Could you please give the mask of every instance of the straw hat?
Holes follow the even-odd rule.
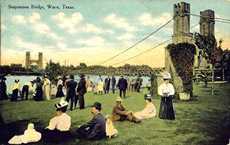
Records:
[[[117,97],[116,100],[116,102],[122,102],[122,101],[121,97]]]
[[[55,107],[58,109],[68,106],[68,102],[63,98],[61,98],[60,102],[55,104]]]
[[[163,75],[163,79],[167,79],[167,80],[171,79],[171,76],[169,72],[164,72]]]

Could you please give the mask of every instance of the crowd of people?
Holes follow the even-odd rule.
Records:
[[[122,104],[125,98],[126,92],[129,86],[127,79],[121,76],[117,82],[117,84],[114,75],[110,80],[110,76],[106,77],[103,84],[103,80],[100,75],[97,84],[97,93],[101,94],[102,93],[108,94],[111,87],[114,94],[117,87],[119,90],[119,97],[117,97],[116,102],[112,110],[111,115],[104,117],[101,112],[102,108],[102,104],[100,102],[96,102],[92,105],[91,112],[93,116],[92,120],[91,120],[75,129],[74,133],[74,137],[81,139],[93,140],[97,140],[102,139],[108,137],[110,138],[117,135],[118,131],[114,126],[112,122],[119,121],[125,121],[125,120],[136,123],[141,123],[144,119],[148,119],[156,117],[157,113],[156,108],[152,100],[153,95],[147,94],[144,97],[146,104],[143,110],[137,111],[135,112],[130,110]],[[71,117],[67,114],[68,106],[70,106],[70,110],[75,109],[78,103],[80,109],[84,109],[85,105],[84,96],[87,91],[93,91],[92,82],[90,82],[90,78],[85,79],[85,75],[81,74],[79,82],[75,80],[73,75],[70,75],[66,78],[58,77],[57,86],[56,96],[61,98],[59,103],[55,104],[56,110],[56,114],[49,122],[48,126],[40,131],[42,136],[32,136],[36,139],[29,139],[35,142],[43,138],[44,141],[51,142],[58,142],[73,137],[73,133],[70,132],[71,126]],[[158,87],[158,94],[161,96],[161,100],[159,112],[159,119],[175,120],[175,117],[172,100],[175,93],[174,87],[170,82],[171,76],[167,71],[163,75],[164,82]],[[35,86],[33,94],[34,100],[39,101],[43,100],[44,96],[48,101],[50,98],[50,93],[51,83],[46,74],[43,78],[37,77],[36,80],[30,82]],[[17,98],[20,91],[20,81],[16,79],[12,89],[11,101],[17,101]],[[30,89],[30,84],[27,84],[22,87],[21,95],[23,96],[22,98],[28,99],[28,93]],[[7,88],[4,84],[5,78],[1,78],[0,80],[1,93],[4,92],[3,88]],[[11,143],[17,140],[24,135],[19,136],[16,136],[9,141]],[[136,80],[141,84],[142,80],[139,76]],[[140,86],[138,86],[137,92],[140,91]],[[7,93],[5,97],[6,99]]]
[[[35,79],[25,83],[21,84],[19,79],[16,79],[13,84],[10,88],[10,95],[7,94],[7,86],[5,77],[0,77],[0,88],[1,94],[0,100],[6,99],[10,98],[11,101],[34,99],[35,101],[50,100],[51,96],[56,98],[66,96],[68,101],[70,101],[72,105],[70,106],[71,110],[77,105],[75,105],[79,100],[80,108],[84,108],[84,97],[83,97],[86,92],[93,92],[96,94],[109,94],[110,92],[115,93],[118,88],[120,97],[126,98],[126,91],[133,91],[140,92],[143,80],[140,75],[136,78],[130,79],[132,78],[126,78],[122,76],[117,80],[114,75],[113,77],[108,76],[104,79],[99,75],[95,82],[92,81],[89,76],[85,80],[85,76],[80,76],[79,83],[75,80],[73,75],[65,76],[58,76],[56,83],[51,83],[51,81],[47,75],[44,75],[42,78],[38,77]],[[57,91],[54,95],[53,90]]]

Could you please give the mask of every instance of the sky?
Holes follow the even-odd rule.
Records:
[[[1,0],[1,33],[2,63],[7,64],[16,63],[25,64],[25,52],[30,50],[32,59],[37,59],[39,52],[43,52],[44,58],[44,64],[50,60],[68,65],[70,64],[77,65],[82,62],[88,65],[95,65],[118,66],[126,63],[140,65],[145,64],[154,67],[164,67],[164,48],[167,44],[163,45],[127,61],[123,61],[130,57],[134,56],[166,40],[171,39],[173,28],[172,22],[155,34],[132,49],[110,61],[105,63],[101,63],[107,59],[126,49],[155,30],[161,25],[165,23],[172,18],[173,12],[173,4],[180,2],[175,0],[67,0],[63,1],[53,0],[34,1],[30,0],[11,0],[9,1]],[[230,0],[186,0],[190,5],[191,13],[198,14],[202,11],[207,9],[211,9],[215,11],[215,16],[221,18],[230,19]],[[224,40],[222,46],[230,49],[230,23],[224,23],[216,22],[215,27],[215,35],[218,41],[221,37]],[[199,32],[199,17],[195,17],[191,16],[191,26],[196,26],[189,31],[193,32]],[[48,6],[60,7],[54,9],[48,8]],[[62,5],[69,6],[69,8],[64,7]],[[116,62],[123,62],[118,64]]]

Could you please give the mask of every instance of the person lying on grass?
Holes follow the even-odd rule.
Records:
[[[44,141],[49,142],[58,142],[67,140],[70,136],[71,135],[69,129],[70,131],[71,123],[71,118],[68,114],[64,113],[67,111],[68,103],[69,102],[66,102],[64,98],[62,98],[59,103],[55,104],[56,110],[56,116],[51,119],[47,128],[43,130],[42,135]]]
[[[91,114],[92,112],[93,116],[92,120],[91,120],[85,124],[81,125],[76,131],[76,137],[80,139],[93,140],[99,140],[105,138],[106,138],[106,124],[104,116],[101,113],[102,106],[101,103],[97,102],[95,102],[91,109]]]
[[[112,120],[115,121],[122,121],[127,120],[135,123],[139,123],[142,121],[140,120],[134,116],[132,111],[127,111],[125,107],[122,104],[122,100],[119,96],[116,100],[116,104],[113,108],[112,115]]]
[[[148,94],[147,96],[146,94],[144,98],[146,102],[146,105],[144,109],[138,112],[135,112],[134,115],[135,117],[141,120],[152,118],[156,116],[156,108],[152,101],[151,95]]]

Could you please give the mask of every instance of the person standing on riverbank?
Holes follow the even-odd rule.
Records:
[[[120,97],[121,97],[125,98],[126,96],[126,94],[127,84],[128,86],[127,81],[122,75],[118,82],[117,87],[119,88],[120,92]]]
[[[99,94],[103,94],[103,89],[104,85],[103,80],[100,75],[99,78],[97,82],[97,93]]]
[[[56,98],[63,97],[64,97],[63,88],[63,81],[61,76],[59,76],[58,79],[57,85],[57,89]]]
[[[160,109],[159,113],[159,117],[160,119],[175,120],[175,116],[172,102],[173,95],[175,94],[175,90],[173,86],[169,81],[171,78],[171,77],[170,73],[166,72],[164,72],[163,77],[164,82],[158,87],[158,93],[161,97]]]
[[[142,79],[140,74],[139,74],[136,80],[136,91],[139,92],[140,92],[141,87],[142,85],[143,79]]]
[[[89,76],[88,75],[86,82],[87,93],[88,92],[94,91],[93,90],[93,82],[91,81]]]
[[[108,94],[109,93],[110,85],[110,77],[109,76],[105,79],[104,90],[105,94]]]
[[[112,78],[111,82],[112,80],[112,91],[114,95],[115,92],[116,83],[116,79],[113,74]]]
[[[85,94],[87,92],[86,85],[85,75],[83,73],[80,77],[80,79],[77,89],[77,94],[78,96],[80,109],[84,109],[85,107],[84,93]]]
[[[43,99],[43,86],[42,88],[43,85],[41,81],[40,77],[37,77],[35,81],[35,89],[34,100],[37,101],[42,101]]]
[[[27,82],[23,85],[22,89],[22,93],[21,96],[22,100],[25,100],[23,99],[28,100],[29,90],[29,82]]]
[[[3,76],[1,76],[0,79],[0,91],[1,97],[0,95],[0,100],[8,99],[7,90],[7,86],[5,80],[7,79]]]
[[[51,84],[50,80],[49,80],[47,75],[44,76],[43,84],[44,98],[45,96],[46,100],[50,100],[51,90]]]
[[[67,95],[66,99],[68,103],[70,100],[70,109],[72,112],[73,108],[74,103],[75,105],[75,109],[76,107],[77,102],[78,98],[77,100],[76,89],[77,83],[74,79],[74,76],[72,75],[70,75],[68,80],[66,82],[67,91]]]
[[[11,101],[17,101],[19,92],[20,90],[20,85],[19,80],[15,80],[15,82],[12,87],[12,92]]]

